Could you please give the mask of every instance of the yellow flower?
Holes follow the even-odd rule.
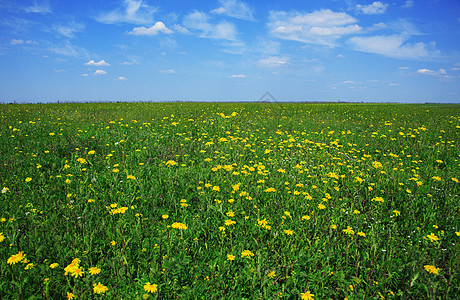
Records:
[[[353,231],[351,226],[347,226],[347,229],[342,230],[344,233],[354,235],[354,231]]]
[[[440,268],[436,268],[435,266],[431,265],[425,265],[424,267],[427,272],[437,275],[439,274]]]
[[[451,180],[457,183],[459,183],[459,180],[456,178],[451,178]]]
[[[177,165],[177,161],[176,163],[174,160],[170,160],[165,163],[168,167],[168,165],[172,166]]]
[[[116,242],[112,240],[110,243],[113,247],[114,246],[116,245]]]
[[[5,239],[5,235],[4,237],[3,232],[0,232],[0,242],[1,242]]]
[[[93,284],[93,289],[94,293],[95,293],[99,294],[104,293],[108,291],[108,288],[107,287],[103,285],[99,282],[96,286],[96,284]]]
[[[213,186],[212,190],[215,191],[220,191],[220,187],[218,186]]]
[[[337,225],[334,224],[330,227],[332,227],[332,229],[337,229]]]
[[[144,286],[144,290],[148,292],[153,293],[157,292],[157,289],[158,285],[154,284],[150,284],[150,282],[147,282]]]
[[[118,173],[119,171],[119,169],[115,168],[113,169],[112,170],[113,173]]]
[[[244,250],[243,252],[242,250],[241,257],[247,257],[251,258],[250,257],[255,255],[249,250]]]
[[[397,210],[393,210],[393,212],[395,215],[396,216],[400,216],[401,212]]]
[[[460,232],[456,232],[454,233],[458,236],[460,236]]]
[[[75,276],[73,277],[77,278],[80,276],[81,278],[84,274],[83,270],[82,269],[81,270],[78,266],[74,268],[72,273],[71,276]]]
[[[34,267],[35,265],[32,263],[28,263],[24,269],[27,270],[28,270]]]
[[[181,223],[177,222],[176,222],[172,224],[171,227],[177,229],[184,230],[188,229],[187,228],[186,224]]]
[[[320,204],[319,203],[318,208],[324,210],[322,209],[326,209],[326,206],[322,204]]]
[[[30,182],[32,179],[33,178],[27,177],[25,180],[25,182]]]
[[[127,178],[127,179],[136,180],[136,177],[132,175],[128,175]]]
[[[88,155],[93,155],[96,153],[94,152],[96,151],[92,150],[88,152]]]
[[[67,292],[67,297],[66,295],[67,299],[75,299],[76,298],[74,294],[72,293]]]
[[[87,161],[83,158],[78,158],[77,161],[81,164],[87,163],[85,162]]]
[[[306,215],[304,215],[303,217],[302,215],[302,220],[310,220],[310,216]]]
[[[232,220],[226,220],[225,223],[226,226],[230,226],[231,225],[236,224],[236,222]]]
[[[59,266],[59,264],[57,263],[52,263],[51,265],[50,263],[50,268],[54,269],[55,268]]]
[[[25,252],[21,251],[16,254],[11,256],[7,261],[7,263],[11,265],[12,264],[17,264],[15,263],[19,262],[24,259],[25,255],[24,257],[24,253]]]
[[[430,239],[431,242],[434,242],[439,240],[439,239],[434,233],[430,233],[432,234],[426,236],[427,239]]]
[[[375,197],[370,200],[373,201],[374,201],[383,203],[384,201],[385,200],[381,197]]]
[[[382,168],[382,164],[380,162],[376,161],[375,161],[372,163],[373,167],[377,169],[378,168]]]
[[[230,261],[234,261],[235,260],[235,256],[230,254],[227,255],[227,260]]]
[[[169,217],[169,215],[165,214],[166,215],[162,215],[162,219],[168,219]]]
[[[359,236],[365,237],[367,235],[363,232],[361,231],[357,233]]]
[[[235,215],[233,211],[230,211],[225,214],[230,217],[234,217],[234,215]]]
[[[301,299],[304,300],[314,300],[314,294],[311,294],[310,291],[305,292],[307,293],[301,293]]]
[[[276,192],[276,189],[272,187],[266,189],[263,191],[268,192]]]
[[[89,267],[89,272],[91,275],[95,275],[100,273],[101,271],[102,270],[96,267],[91,267],[90,269]]]
[[[284,230],[284,234],[287,235],[293,235],[294,231],[292,230]]]
[[[270,278],[272,278],[276,276],[275,271],[271,271],[270,274],[269,272],[267,276]]]

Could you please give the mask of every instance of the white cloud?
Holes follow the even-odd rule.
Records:
[[[289,59],[284,57],[275,56],[271,56],[271,57],[264,58],[259,60],[259,65],[263,67],[279,67],[287,64]]]
[[[172,69],[169,69],[165,70],[161,70],[158,72],[165,74],[172,74],[176,73],[176,71]]]
[[[409,8],[413,7],[414,3],[414,1],[410,0],[406,0],[408,1],[405,1],[404,5],[400,6],[403,8]]]
[[[75,33],[84,30],[85,26],[83,23],[78,23],[72,22],[67,25],[58,25],[54,26],[54,29],[60,34],[69,38],[73,38],[75,37]]]
[[[89,74],[85,73],[80,76],[85,77],[89,76]]]
[[[189,33],[188,29],[178,24],[175,24],[173,27],[173,29],[177,32],[184,34],[188,34]]]
[[[237,41],[237,31],[234,24],[224,21],[217,24],[211,24],[209,21],[209,17],[206,13],[195,11],[191,13],[184,18],[183,25],[189,29],[192,30],[198,31],[200,37],[205,38],[219,39],[233,41]]]
[[[389,86],[399,86],[402,84],[398,83],[389,83]]]
[[[107,72],[103,70],[97,70],[92,74],[97,75],[103,75],[107,74]]]
[[[235,0],[219,0],[222,6],[216,9],[212,10],[211,9],[211,13],[217,14],[221,14],[232,17],[240,19],[253,21],[254,20],[253,13],[252,9],[249,7],[247,3],[241,1]]]
[[[402,70],[407,70],[410,68],[406,66],[402,66],[397,69]]]
[[[128,80],[127,78],[120,76],[115,80],[123,81]]]
[[[274,11],[270,12],[268,27],[271,33],[275,36],[279,38],[298,41],[310,44],[316,44],[334,46],[335,41],[343,36],[359,32],[363,29],[359,25],[355,24],[357,20],[346,13],[342,12],[334,12],[328,9],[317,11],[310,13],[302,14],[297,12],[293,13],[289,13],[282,11]]]
[[[88,51],[84,48],[77,46],[72,45],[70,42],[66,42],[65,46],[52,48],[49,50],[52,52],[59,55],[77,57],[82,57],[80,56],[88,57]]]
[[[160,22],[156,22],[153,26],[149,27],[148,28],[143,26],[139,27],[135,27],[132,31],[128,32],[129,35],[155,35],[159,33],[171,34],[173,31],[166,27],[163,22],[159,21]]]
[[[35,41],[29,40],[15,39],[11,39],[10,44],[13,45],[29,44],[30,45],[37,45],[39,44]]]
[[[119,64],[124,65],[132,65],[135,63],[131,62],[128,62],[126,61]]]
[[[235,75],[231,75],[230,78],[244,78],[247,76],[243,74],[233,74]]]
[[[157,8],[150,6],[146,4],[141,0],[124,0],[122,6],[110,12],[102,14],[98,17],[96,19],[98,22],[108,24],[126,23],[143,25],[152,23],[154,14],[157,10]]]
[[[435,49],[435,44],[433,43],[426,44],[422,42],[414,43],[406,43],[410,36],[404,33],[402,34],[397,34],[385,36],[357,37],[351,37],[348,41],[357,51],[380,54],[389,57],[411,59],[425,59],[440,56],[440,51]]]
[[[109,66],[111,65],[104,60],[98,61],[100,62],[96,62],[93,60],[91,60],[86,63],[85,64],[85,65],[92,66]]]
[[[356,10],[364,14],[383,14],[386,10],[389,4],[378,1],[374,1],[372,4],[366,5],[359,5],[361,4],[356,5]]]
[[[24,8],[24,11],[27,13],[52,13],[52,12],[49,5],[49,1],[47,0],[43,1],[33,1],[33,5],[28,7]]]
[[[434,76],[442,75],[446,75],[447,73],[444,68],[443,70],[442,68],[437,71],[432,70],[424,68],[422,69],[417,70],[417,74],[426,75],[436,75]]]

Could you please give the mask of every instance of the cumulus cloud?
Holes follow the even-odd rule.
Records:
[[[230,78],[244,78],[247,76],[243,74],[233,74],[235,75],[231,75]]]
[[[360,32],[362,29],[359,25],[355,24],[357,20],[353,17],[344,12],[334,12],[328,9],[324,9],[310,13],[302,14],[298,12],[294,12],[274,11],[270,12],[268,26],[271,34],[279,38],[298,41],[310,44],[316,44],[334,46],[336,40],[346,35]]]
[[[120,76],[115,80],[123,81],[128,80],[128,79],[122,76]]]
[[[248,20],[253,21],[254,19],[253,15],[253,11],[247,3],[241,1],[235,0],[219,0],[222,6],[218,8],[210,11],[212,13],[217,14],[221,14],[239,19]]]
[[[143,26],[139,27],[135,27],[132,31],[128,32],[129,35],[156,35],[161,32],[162,33],[169,34],[173,33],[173,31],[166,27],[164,23],[159,21],[160,22],[156,22],[153,26],[149,27],[145,27]]]
[[[116,9],[112,11],[102,14],[96,17],[96,21],[106,24],[116,24],[123,23],[136,24],[143,25],[152,23],[154,14],[157,10],[157,8],[150,6],[146,4],[141,0],[124,0],[122,5]]]
[[[103,75],[107,74],[107,72],[103,70],[96,70],[93,74],[97,76],[98,75]]]
[[[85,64],[85,65],[90,66],[109,66],[111,65],[104,60],[98,61],[100,62],[96,62],[93,60],[91,60],[86,63]]]
[[[259,60],[259,65],[263,67],[278,67],[283,66],[287,64],[289,59],[285,57],[273,56],[265,58]]]
[[[356,11],[357,11],[364,14],[383,14],[386,10],[389,4],[378,1],[374,1],[372,4],[366,5],[359,5],[361,4],[356,5]]]
[[[357,51],[380,54],[388,57],[412,59],[423,59],[437,57],[441,55],[440,51],[435,48],[435,44],[433,43],[426,44],[422,42],[414,43],[409,43],[406,41],[410,38],[409,34],[398,34],[383,36],[384,35],[365,37],[351,37],[348,41]]]
[[[11,39],[10,44],[13,45],[19,45],[24,44],[35,45],[39,44],[35,41],[29,40],[15,39]]]
[[[200,37],[205,38],[219,39],[233,41],[237,41],[237,31],[234,24],[224,21],[217,24],[211,24],[209,21],[209,16],[205,13],[198,11],[194,11],[186,16],[184,19],[183,24],[187,29],[192,30],[198,33]]]

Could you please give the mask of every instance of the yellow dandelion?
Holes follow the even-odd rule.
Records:
[[[94,293],[95,293],[99,294],[104,293],[108,291],[108,288],[99,282],[97,283],[99,284],[93,284],[93,289]]]
[[[92,267],[90,268],[89,269],[89,273],[92,275],[96,275],[100,273],[101,271],[102,270],[96,267]]]
[[[159,286],[155,284],[151,284],[150,282],[147,282],[146,284],[145,282],[144,289],[146,292],[153,293],[157,292],[157,287]]]
[[[173,228],[182,230],[186,230],[187,228],[186,224],[177,222],[175,222],[170,226]]]
[[[235,260],[235,256],[230,254],[227,255],[227,260],[230,261],[234,261]]]

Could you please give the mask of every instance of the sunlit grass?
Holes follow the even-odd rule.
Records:
[[[436,105],[284,104],[250,103],[114,103],[108,104],[1,105],[0,228],[0,295],[2,299],[33,298],[92,298],[135,299],[158,298],[265,299],[288,298],[321,299],[394,299],[458,298],[460,261],[459,183],[460,173],[460,116],[458,106]]]

